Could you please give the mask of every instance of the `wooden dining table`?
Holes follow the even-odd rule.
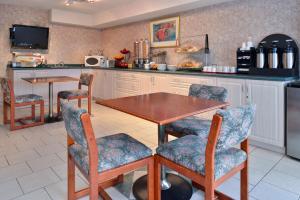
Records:
[[[186,96],[168,93],[154,93],[107,100],[98,100],[96,103],[143,119],[158,124],[158,145],[162,145],[166,142],[165,131],[165,125],[175,121],[186,117],[203,113],[228,106],[228,103],[211,100],[201,99],[190,96]],[[186,200],[190,199],[192,195],[192,188],[191,184],[181,177],[171,173],[167,174],[163,166],[161,172],[162,196],[162,200]],[[136,199],[147,199],[147,176],[143,176],[134,182],[133,187],[133,193]]]
[[[38,77],[22,78],[23,80],[28,82],[32,84],[37,84],[48,83],[49,87],[49,93],[48,91],[49,97],[49,112],[48,116],[46,120],[48,123],[57,121],[57,118],[54,117],[53,108],[53,86],[54,82],[67,82],[76,81],[80,80],[77,78],[66,76],[47,76],[45,77]]]

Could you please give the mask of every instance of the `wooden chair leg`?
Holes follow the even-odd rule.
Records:
[[[78,98],[78,107],[81,108],[81,98]]]
[[[15,129],[15,109],[12,105],[10,108],[10,129],[11,131]]]
[[[35,105],[31,105],[31,116],[33,121],[35,121]]]
[[[214,193],[215,195],[214,188],[212,185],[212,184],[206,184],[205,189],[205,200],[215,200],[215,197]]]
[[[3,103],[3,123],[6,124],[8,123],[8,106],[6,102],[4,100]]]
[[[155,159],[151,158],[150,162],[149,162],[147,167],[148,173],[148,200],[153,200],[155,199],[154,182],[154,160]]]
[[[57,97],[57,115],[60,115],[60,99],[61,98]]]
[[[155,180],[154,186],[155,196],[155,200],[161,200],[161,165],[158,160],[157,157],[154,157],[154,182]]]
[[[45,115],[44,117],[44,102],[43,100],[40,104],[40,120],[43,124],[45,120],[44,119]]]
[[[91,116],[91,97],[88,97],[88,112]]]
[[[73,200],[77,199],[75,197],[75,163],[72,157],[68,153],[68,200]]]
[[[245,167],[246,168],[242,169],[240,176],[240,183],[241,191],[240,195],[241,200],[248,200],[248,181],[249,183],[248,176],[248,158],[245,162]],[[249,154],[249,144],[248,140],[245,140],[245,141],[241,143],[241,149],[247,153],[248,156]]]
[[[248,200],[248,168],[247,166],[242,170],[240,176],[241,174],[240,181],[241,192],[240,196],[241,194],[241,200]]]
[[[215,196],[214,179],[214,170],[209,171],[211,172],[206,172],[210,170],[206,170],[205,183],[204,187],[205,189],[205,200],[215,200]]]
[[[89,181],[90,187],[89,196],[90,194],[89,199],[90,200],[98,200],[99,195],[98,194],[98,188],[97,173],[90,173],[89,175],[90,179]]]

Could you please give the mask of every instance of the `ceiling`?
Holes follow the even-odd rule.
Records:
[[[172,15],[181,12],[197,8],[226,2],[235,0],[100,0],[94,3],[76,3],[69,6],[65,6],[65,0],[0,0],[0,4],[6,4],[31,7],[50,10],[51,11],[50,20],[52,23],[56,23],[90,27],[100,29],[148,19],[157,18],[161,16]]]
[[[92,4],[86,3],[76,3],[70,6],[67,6],[64,4],[65,0],[0,0],[0,3],[7,4],[26,6],[45,9],[61,9],[65,10],[74,11],[91,14],[113,8],[116,6],[123,5],[124,5],[132,2],[136,0],[101,0]]]

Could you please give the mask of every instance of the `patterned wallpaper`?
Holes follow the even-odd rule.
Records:
[[[45,56],[48,60],[48,63],[56,63],[63,61],[66,63],[84,63],[84,56],[88,54],[90,50],[94,51],[101,48],[100,45],[100,30],[71,26],[52,24],[49,21],[49,11],[45,10],[30,8],[15,6],[0,4],[0,76],[4,76],[5,74],[7,62],[11,59],[11,51],[9,41],[9,31],[8,31],[12,24],[20,24],[42,26],[46,26],[50,28],[50,32],[49,49]]]
[[[180,31],[181,39],[181,44],[187,44],[192,43],[201,46],[204,42],[204,34],[208,33],[209,37],[212,60],[212,63],[220,65],[235,65],[236,61],[236,49],[240,46],[243,41],[247,40],[248,36],[252,36],[253,40],[256,44],[266,36],[273,33],[281,33],[288,34],[300,42],[300,0],[238,0],[231,2],[217,5],[193,10],[179,14],[181,23]],[[149,21],[145,21],[107,29],[101,32],[102,47],[105,49],[104,52],[107,56],[112,56],[124,47],[133,50],[133,41],[137,39],[149,37]],[[167,61],[171,64],[176,64],[182,60],[183,56],[176,54],[173,48],[167,48],[168,56]]]
[[[183,13],[179,13],[181,22],[180,33],[181,44],[194,44],[201,47],[204,43],[204,34],[208,33],[209,37],[212,63],[220,65],[235,65],[235,51],[248,36],[252,36],[254,42],[257,43],[264,37],[273,33],[285,33],[300,41],[300,0],[238,0],[232,2],[191,10]],[[37,9],[0,4],[0,76],[5,75],[6,64],[11,59],[11,55],[8,37],[9,37],[8,28],[14,23],[44,26],[50,26],[50,38],[49,49],[46,55],[49,63],[56,63],[63,61],[66,63],[83,63],[84,56],[88,54],[90,50],[103,49],[106,56],[111,57],[125,47],[132,50],[134,40],[149,37],[149,21],[144,21],[101,30],[54,24],[49,23],[49,11]],[[168,54],[167,61],[170,64],[176,64],[182,60],[184,56],[176,54],[173,48],[155,50],[167,50]]]

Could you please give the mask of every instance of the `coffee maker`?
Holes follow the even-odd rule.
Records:
[[[254,47],[249,48],[251,49],[243,49],[239,48],[237,51],[237,73],[246,74],[248,74],[251,68],[255,67],[256,59],[256,52]]]
[[[285,77],[299,77],[299,49],[297,44],[295,40],[288,36],[283,34],[273,34],[268,36],[262,40],[254,51],[255,53],[250,56],[251,64],[245,66],[245,62],[241,63],[238,50],[237,59],[238,73],[246,73],[250,75],[274,76]],[[247,70],[241,71],[243,67],[247,66]],[[241,55],[245,55],[245,51],[244,53]]]

